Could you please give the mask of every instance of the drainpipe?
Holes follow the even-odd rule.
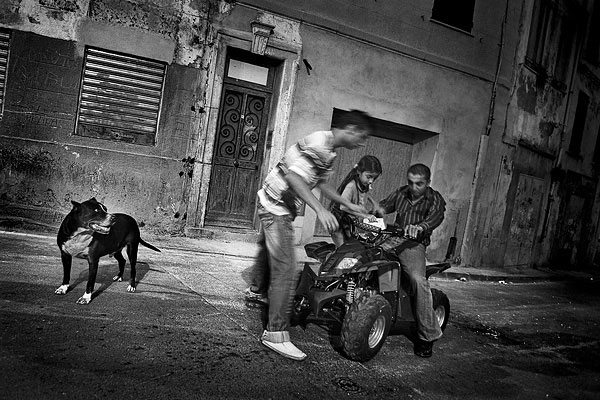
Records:
[[[469,266],[472,253],[471,248],[472,241],[476,235],[476,229],[477,225],[476,218],[478,210],[476,203],[478,199],[479,182],[482,169],[487,156],[488,143],[494,119],[494,114],[497,91],[497,87],[502,61],[504,45],[504,37],[507,20],[509,0],[506,0],[506,4],[504,16],[501,26],[501,34],[496,69],[493,82],[488,114],[488,119],[485,131],[480,137],[478,150],[470,197],[464,234],[460,253],[463,258],[463,263]]]

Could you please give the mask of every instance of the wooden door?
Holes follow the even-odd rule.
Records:
[[[220,110],[219,124],[214,145],[212,170],[209,188],[205,225],[212,226],[222,226],[231,228],[252,229],[260,174],[260,168],[262,164],[270,98],[271,94],[228,83],[224,84]]]
[[[353,150],[338,148],[336,151],[338,154],[333,167],[334,170],[328,181],[336,190],[348,173],[361,158],[366,155],[372,155],[378,158],[382,164],[383,174],[373,183],[373,188],[370,193],[374,200],[379,201],[383,199],[394,190],[402,185],[406,184],[406,175],[407,171],[410,166],[412,146],[407,143],[371,136],[364,148]],[[315,236],[329,236],[329,233],[325,230],[320,221],[317,221],[315,229]],[[385,217],[386,223],[393,223],[396,214],[390,214]],[[321,202],[329,207],[330,201],[322,196]]]
[[[518,178],[518,184],[514,202],[504,260],[504,266],[528,266],[531,262],[531,255],[538,226],[542,201],[544,192],[544,180],[540,178],[524,174],[520,174]]]

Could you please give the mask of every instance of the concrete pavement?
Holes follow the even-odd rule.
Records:
[[[526,267],[510,267],[498,269],[467,267],[453,263],[451,268],[442,273],[436,274],[436,278],[451,279],[466,281],[488,281],[512,283],[566,280],[600,280],[600,272],[543,269],[537,269]],[[217,239],[153,234],[142,229],[142,238],[162,249],[178,250],[184,252],[232,256],[250,260],[254,258],[257,252],[257,243],[231,239],[224,235]],[[306,256],[303,246],[299,245],[295,247],[298,263],[313,260]],[[53,237],[55,236],[47,230],[35,231],[24,229],[18,229],[15,233],[47,235]],[[12,230],[0,228],[0,232],[12,232]]]
[[[262,311],[244,306],[243,291],[247,286],[256,246],[251,244],[142,234],[144,239],[162,249],[160,254],[142,247],[138,259],[139,288],[134,295],[126,291],[127,282],[113,282],[115,259],[103,257],[96,288],[97,298],[87,307],[74,302],[83,291],[88,274],[86,261],[76,260],[72,274],[72,292],[64,296],[53,295],[61,276],[60,258],[54,233],[0,233],[0,263],[3,275],[0,285],[0,364],[9,366],[0,379],[0,388],[9,398],[138,398],[265,399],[269,398],[318,399],[356,398],[385,399],[392,397],[435,400],[489,398],[489,392],[502,399],[561,398],[597,398],[589,393],[597,393],[598,323],[598,282],[564,281],[506,285],[490,280],[510,275],[488,275],[489,282],[476,282],[471,276],[483,278],[484,274],[458,275],[433,278],[433,284],[451,298],[452,316],[443,340],[436,344],[435,357],[424,360],[412,355],[412,342],[404,336],[391,336],[377,356],[368,363],[354,363],[340,356],[331,347],[327,332],[316,326],[291,328],[295,343],[310,356],[304,363],[292,362],[268,350],[257,341],[263,326]]]
[[[593,274],[589,272],[563,270],[537,269],[525,267],[511,267],[499,269],[490,269],[469,267],[453,264],[450,269],[435,276],[439,278],[465,280],[506,282],[507,283],[565,280],[591,280],[600,279],[600,274]],[[143,232],[144,237],[160,248],[185,251],[235,256],[247,259],[253,259],[257,252],[257,244],[248,242],[224,239],[211,239],[170,236],[158,236]],[[306,256],[303,246],[298,245],[295,249],[298,262],[314,260]]]

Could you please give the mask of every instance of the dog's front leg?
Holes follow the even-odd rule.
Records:
[[[72,263],[72,256],[69,254],[61,251],[61,257],[63,268],[63,280],[61,285],[55,290],[55,294],[59,295],[63,295],[67,293],[69,288],[70,276],[71,269]]]
[[[88,281],[86,286],[86,290],[83,296],[82,296],[77,300],[77,304],[85,305],[90,303],[92,299],[92,295],[94,288],[97,274],[98,266],[98,258],[91,255],[88,255],[89,272]]]

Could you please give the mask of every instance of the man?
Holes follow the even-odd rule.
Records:
[[[294,250],[294,231],[292,223],[298,211],[304,202],[316,212],[318,218],[325,228],[332,232],[338,229],[337,219],[310,191],[317,186],[324,195],[333,201],[343,204],[355,213],[366,214],[365,210],[343,198],[326,181],[336,156],[335,150],[340,147],[354,149],[364,146],[371,130],[368,115],[355,109],[343,115],[339,124],[330,131],[318,131],[300,140],[288,150],[275,168],[268,174],[262,187],[258,193],[258,215],[262,225],[259,253],[255,262],[251,285],[245,292],[247,300],[268,302],[269,308],[267,326],[261,337],[261,342],[267,347],[286,357],[296,360],[303,360],[307,356],[290,341],[288,328],[296,281],[298,276]]]
[[[382,212],[386,214],[397,212],[395,224],[400,227],[404,227],[405,234],[408,238],[389,245],[398,256],[403,268],[409,278],[411,289],[414,294],[414,304],[418,335],[414,348],[415,355],[422,357],[428,357],[432,356],[433,342],[443,335],[434,313],[429,282],[426,278],[426,271],[425,248],[429,245],[432,231],[441,224],[444,218],[445,202],[440,193],[430,187],[430,169],[422,164],[414,164],[407,170],[407,185],[398,189],[379,203]]]

